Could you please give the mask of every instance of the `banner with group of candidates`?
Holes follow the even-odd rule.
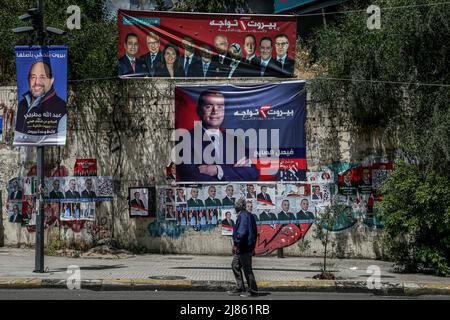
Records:
[[[289,78],[294,76],[297,23],[295,16],[203,13],[190,13],[119,10],[118,15],[119,40],[118,49],[118,74],[122,77],[206,78],[268,77]]]

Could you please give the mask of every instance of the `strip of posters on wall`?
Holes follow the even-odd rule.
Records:
[[[95,202],[113,201],[113,186],[112,177],[95,177],[91,176],[83,177],[67,176],[69,177],[46,177],[45,182],[44,197],[45,205],[53,206],[58,212],[61,221],[84,220],[94,221],[95,217]],[[7,186],[8,196],[8,221],[12,223],[19,223],[26,226],[30,225],[35,225],[36,217],[36,203],[35,199],[36,195],[37,177],[31,176],[29,177],[18,177],[10,179]]]
[[[176,178],[177,182],[249,181],[306,181],[306,143],[305,132],[306,110],[306,93],[304,89],[305,81],[290,81],[279,83],[240,86],[236,85],[198,86],[177,86],[175,92],[175,111],[176,143],[175,150]]]
[[[294,76],[296,34],[297,28],[295,16],[267,15],[210,14],[119,10],[118,15],[119,40],[118,51],[118,76],[127,77],[203,78],[268,77],[290,78]]]
[[[158,188],[160,216],[164,220],[183,226],[221,225],[223,235],[232,235],[232,231],[236,221],[235,203],[239,199],[246,199],[246,210],[253,213],[258,225],[301,224],[314,222],[324,213],[327,206],[334,202],[344,203],[351,209],[352,217],[342,217],[353,220],[358,217],[373,218],[373,209],[376,202],[381,200],[379,188],[392,169],[392,164],[387,163],[349,169],[336,175],[330,170],[315,172],[307,172],[306,181],[298,182],[266,182],[244,183],[230,182],[226,183],[180,184]],[[347,226],[349,221],[340,221]]]
[[[66,104],[67,100],[67,46],[38,46],[34,47],[22,46],[15,47],[16,55],[16,60],[18,95],[18,106],[13,145],[22,146],[65,145],[66,140],[67,118]]]

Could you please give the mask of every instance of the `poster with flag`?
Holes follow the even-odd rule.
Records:
[[[305,81],[290,81],[278,83],[247,85],[198,85],[194,86],[184,85],[177,86],[175,92],[175,111],[176,143],[173,154],[176,167],[176,177],[178,182],[184,182],[241,181],[306,181],[306,141],[305,132],[306,110]]]
[[[289,78],[294,76],[297,23],[296,17],[291,15],[268,15],[195,13],[119,10],[118,15],[119,42],[118,47],[118,75],[123,78],[136,77],[195,78],[207,78],[266,77]]]

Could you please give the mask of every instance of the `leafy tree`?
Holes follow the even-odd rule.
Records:
[[[328,109],[334,113],[337,106],[351,117],[351,126],[369,131],[373,128],[385,129],[385,138],[405,153],[406,157],[417,162],[423,170],[434,170],[448,176],[450,172],[450,37],[449,27],[450,4],[439,4],[440,0],[379,0],[377,1],[358,1],[358,6],[346,8],[345,10],[360,10],[337,16],[337,22],[317,32],[313,42],[315,49],[317,62],[323,70],[311,84],[312,99],[315,107]],[[368,14],[364,11],[370,3],[381,7],[381,30],[369,30],[367,23]]]
[[[75,3],[81,10],[81,30],[67,30],[66,22],[70,15],[66,13],[67,8],[74,3],[69,0],[44,1],[44,20],[45,26],[53,26],[64,30],[68,33],[63,36],[52,36],[47,39],[47,44],[68,44],[69,50],[68,79],[77,79],[107,77],[116,77],[117,47],[117,26],[115,22],[105,19],[104,1],[80,0]],[[13,85],[15,81],[15,68],[14,45],[20,45],[37,44],[37,38],[26,35],[15,35],[10,29],[27,24],[17,18],[30,8],[35,6],[35,1],[17,0],[13,1],[5,0],[0,0],[1,9],[0,14],[0,85]]]
[[[445,276],[450,274],[450,179],[434,171],[425,173],[417,166],[404,163],[398,163],[395,169],[382,187],[383,199],[378,205],[385,225],[385,237],[384,242],[389,254],[396,264],[405,271],[418,271],[432,268],[435,274]]]

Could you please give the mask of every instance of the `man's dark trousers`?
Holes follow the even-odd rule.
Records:
[[[252,252],[247,252],[249,253],[235,254],[233,257],[232,264],[232,269],[236,280],[237,286],[237,290],[244,292],[245,291],[245,287],[242,275],[242,270],[243,270],[249,289],[250,293],[257,293],[257,286],[255,278],[253,273],[252,266]]]

